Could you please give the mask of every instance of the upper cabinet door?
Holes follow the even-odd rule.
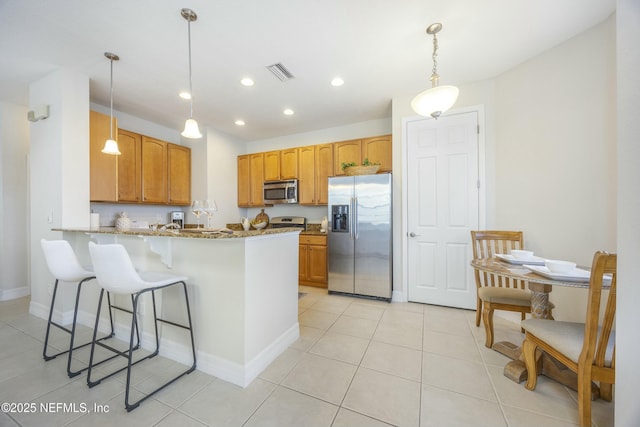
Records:
[[[172,205],[190,205],[191,201],[191,150],[187,147],[174,144],[167,144],[167,151],[168,173],[168,203]]]
[[[141,202],[141,142],[142,138],[140,134],[124,130],[118,130],[118,144],[121,155],[117,156],[118,174],[118,202]]]
[[[237,175],[238,183],[237,181],[238,205],[240,207],[246,207],[250,206],[250,162],[249,155],[241,155],[237,157]]]
[[[315,187],[316,183],[315,170],[315,150],[314,146],[309,146],[305,147],[300,147],[298,150],[299,165],[300,167],[298,187],[298,202],[302,205],[315,204]]]
[[[385,135],[376,137],[368,138],[362,140],[362,159],[368,159],[370,163],[380,163],[381,166],[378,172],[390,172],[392,169],[392,135]]]
[[[107,139],[110,137],[110,116],[99,113],[94,111],[90,111],[90,201],[115,202],[118,200],[117,195],[117,162],[119,156],[107,154],[101,152]],[[114,117],[113,126],[113,136],[117,138],[117,123]]]
[[[334,148],[334,176],[344,175],[341,165],[343,163],[348,163],[353,162],[357,165],[361,165],[362,160],[361,156],[362,152],[361,145],[361,139],[347,141],[337,142],[333,144]]]
[[[315,174],[316,188],[315,192],[316,204],[324,205],[328,204],[328,178],[334,175],[334,166],[333,157],[334,155],[333,144],[321,144],[315,146]]]
[[[263,191],[264,163],[263,152],[249,155],[250,163],[250,206],[264,206]]]
[[[142,198],[144,203],[154,203],[163,204],[167,203],[167,143],[150,137],[142,136]]]
[[[280,153],[280,179],[298,179],[298,148],[292,148],[290,149],[282,150]]]
[[[264,153],[263,157],[264,177],[264,181],[276,181],[280,179],[280,151],[272,151]]]

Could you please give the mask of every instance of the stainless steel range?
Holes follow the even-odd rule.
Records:
[[[270,219],[270,228],[279,228],[290,227],[301,228],[304,232],[306,229],[307,221],[305,217],[287,216],[280,217],[274,217]]]

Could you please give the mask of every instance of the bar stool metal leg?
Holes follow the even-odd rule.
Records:
[[[100,245],[90,242],[89,249],[96,273],[97,280],[102,288],[100,296],[101,307],[104,291],[115,292],[122,295],[129,295],[132,299],[132,310],[127,310],[131,315],[131,328],[129,334],[128,350],[121,351],[101,342],[94,340],[91,347],[89,369],[87,375],[87,383],[89,387],[93,387],[102,381],[126,369],[125,402],[126,411],[131,411],[139,406],[142,402],[182,377],[194,371],[196,366],[196,354],[192,320],[186,283],[187,277],[173,274],[159,273],[138,273],[135,269],[127,252],[121,244],[110,244]],[[159,354],[160,343],[158,322],[188,330],[191,347],[193,362],[189,367],[133,403],[130,399],[132,369],[136,365]],[[155,295],[156,290],[167,288],[176,285],[181,285],[185,299],[185,306],[188,324],[183,324],[158,317],[158,313]],[[140,298],[147,293],[151,294],[152,309],[155,338],[155,349],[149,354],[134,361],[134,350],[140,346],[138,317],[138,311],[140,304]],[[121,356],[127,359],[126,366],[104,375],[97,379],[93,377],[95,350],[96,345],[110,350],[114,353],[114,357]],[[95,338],[99,327],[100,311],[100,306],[97,312],[94,333]]]
[[[43,360],[48,361],[53,359],[63,354],[68,354],[67,363],[67,373],[69,377],[75,377],[89,368],[87,367],[74,371],[71,370],[71,364],[73,355],[73,351],[87,346],[92,345],[92,340],[74,347],[77,322],[77,318],[79,306],[80,295],[83,284],[95,278],[95,276],[91,276],[83,279],[78,283],[74,309],[73,320],[70,329],[52,320],[58,290],[59,280],[56,279],[54,286],[48,320],[43,351]],[[47,354],[48,344],[50,335],[51,325],[55,326],[60,329],[70,334],[69,349],[53,354]],[[97,340],[104,340],[114,336],[113,322],[110,312],[111,327],[110,332],[105,336]]]

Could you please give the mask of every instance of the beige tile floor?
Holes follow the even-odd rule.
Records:
[[[531,392],[505,378],[501,373],[507,358],[484,347],[484,330],[474,326],[475,312],[413,303],[390,303],[331,295],[320,289],[301,287],[306,295],[299,300],[300,339],[271,364],[250,386],[244,389],[198,371],[185,377],[143,403],[131,413],[124,411],[124,375],[117,376],[91,389],[86,387],[85,374],[70,380],[66,375],[64,357],[45,363],[41,356],[45,321],[28,314],[28,298],[0,303],[0,403],[77,403],[76,411],[63,410],[53,413],[0,413],[0,426],[207,426],[350,426],[510,426],[577,426],[576,393],[544,377],[540,378],[536,391]],[[148,392],[158,380],[157,374],[168,375],[182,366],[158,356],[148,361],[136,373],[133,382],[137,394]],[[613,426],[613,403],[594,401],[594,426]],[[514,342],[523,340],[516,323],[496,319],[496,337]],[[94,404],[110,409],[108,413],[83,413],[81,404],[93,410]],[[80,366],[87,357],[87,351],[78,351],[73,366]],[[63,346],[66,338],[62,335],[53,338],[53,345]],[[89,337],[89,330],[83,330],[82,335]]]

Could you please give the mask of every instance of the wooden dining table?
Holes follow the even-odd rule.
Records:
[[[491,274],[514,280],[525,281],[532,293],[532,318],[552,319],[549,300],[549,295],[554,286],[581,288],[589,289],[589,281],[563,280],[548,277],[538,274],[523,266],[509,263],[496,258],[472,260],[471,265],[474,269]],[[494,343],[492,348],[512,359],[504,368],[504,375],[515,382],[519,383],[527,379],[527,370],[521,355],[521,346],[510,342],[503,341]],[[574,389],[577,389],[577,376],[563,365],[545,353],[541,353],[541,362],[542,366],[540,373]],[[589,267],[578,267],[584,270],[589,270]]]

